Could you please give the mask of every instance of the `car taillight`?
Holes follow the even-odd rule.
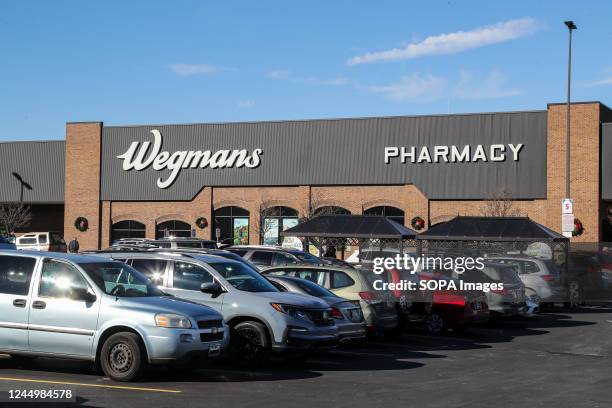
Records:
[[[331,314],[334,319],[343,320],[344,318],[343,314],[342,313],[338,308],[334,307],[332,307],[332,312]]]
[[[452,305],[465,306],[466,300],[464,296],[452,293],[444,292],[440,292],[438,293],[434,293],[433,298],[433,303],[440,304],[448,304]]]
[[[554,281],[555,279],[554,275],[543,275],[542,278],[546,281]]]
[[[375,298],[375,294],[372,292],[366,291],[362,291],[364,292],[359,292],[359,294],[360,298],[367,301],[374,300]]]
[[[392,282],[396,284],[400,283],[401,282],[401,278],[400,273],[397,269],[391,269],[390,272],[391,272]],[[394,290],[393,291],[393,295],[398,298],[401,297],[401,291],[396,289]]]
[[[366,291],[362,292],[359,292],[359,296],[367,303],[372,305],[382,303],[382,299],[377,298],[377,297],[374,292]]]

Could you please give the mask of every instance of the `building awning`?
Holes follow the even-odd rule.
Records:
[[[484,217],[458,216],[453,219],[442,224],[433,227],[417,236],[417,240],[429,240],[436,241],[440,240],[453,241],[515,241],[513,242],[524,241],[534,242],[543,241],[564,242],[568,241],[568,238],[534,221],[527,217]]]
[[[305,237],[332,238],[382,239],[412,239],[417,235],[416,232],[394,221],[382,216],[358,215],[321,215],[280,233],[281,236]]]

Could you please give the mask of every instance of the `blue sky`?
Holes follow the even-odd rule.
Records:
[[[402,115],[543,109],[548,102],[564,101],[566,89],[567,31],[562,21],[573,18],[579,27],[574,36],[573,81],[573,100],[599,100],[612,106],[612,54],[608,50],[612,40],[612,3],[608,1],[337,1],[244,1],[222,2],[194,1],[107,1],[99,2],[2,0],[0,10],[0,141],[50,139],[64,139],[66,121],[104,121],[105,125],[213,122],[394,115]]]

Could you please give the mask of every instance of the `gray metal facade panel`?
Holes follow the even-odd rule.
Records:
[[[191,200],[204,186],[365,185],[414,184],[430,199],[484,199],[504,187],[514,198],[537,199],[546,198],[546,111],[481,114],[299,121],[119,127],[104,127],[102,142],[102,199],[143,201],[158,200]],[[158,129],[163,136],[162,151],[242,149],[263,149],[260,166],[254,169],[242,168],[216,169],[183,169],[174,184],[165,190],[156,186],[156,178],[168,176],[169,170],[157,171],[150,168],[140,171],[122,169],[122,161],[115,157],[123,154],[133,141],[152,141],[151,129]],[[397,160],[389,164],[384,164],[384,147],[389,146],[420,146],[451,145],[503,144],[524,143],[518,161],[463,163],[401,163]]]
[[[602,123],[602,130],[601,153],[601,191],[602,199],[607,200],[612,200],[612,123]]]
[[[65,141],[46,141],[44,142],[26,142],[0,143],[0,202],[16,202],[20,200],[21,183],[11,174],[14,172],[18,173],[24,181],[33,186],[31,191],[24,189],[24,202],[33,203],[62,203],[64,199]]]

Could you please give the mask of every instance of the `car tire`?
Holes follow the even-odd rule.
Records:
[[[271,345],[266,327],[262,323],[251,321],[246,321],[237,324],[232,327],[230,338],[230,357],[241,365],[249,366],[260,365],[268,358],[271,351]]]
[[[147,365],[147,360],[145,348],[140,338],[137,334],[128,332],[120,332],[109,337],[103,344],[100,355],[100,365],[105,375],[114,381],[127,382],[134,381],[140,378]]]
[[[448,328],[448,324],[444,318],[441,314],[434,311],[428,314],[425,319],[424,323],[425,329],[428,334],[444,334]]]
[[[581,286],[579,281],[575,280],[570,280],[567,285],[568,297],[568,302],[565,302],[565,307],[571,309],[576,309],[580,307],[584,302],[582,286]]]

